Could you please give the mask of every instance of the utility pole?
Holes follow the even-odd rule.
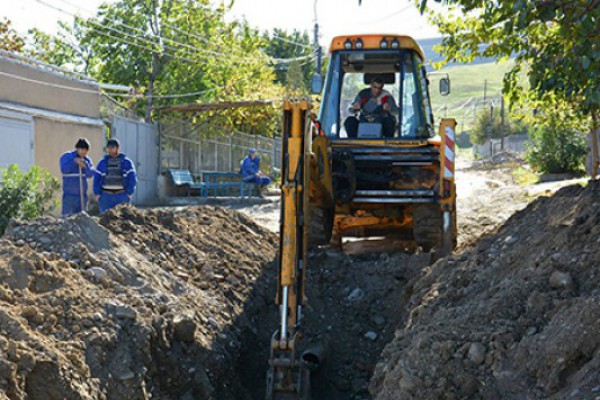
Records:
[[[494,104],[493,100],[491,100],[490,109],[490,121],[489,134],[488,136],[490,144],[490,157],[492,160],[493,156],[493,143],[492,139],[493,127],[493,116]]]
[[[500,127],[501,145],[501,149],[503,152],[504,148],[504,125],[505,121],[504,120],[505,116],[504,99],[502,93],[501,96],[501,107],[500,112],[501,122]]]
[[[487,95],[487,79],[485,79],[484,82],[484,89],[483,102],[483,106],[485,110]]]
[[[317,16],[317,0],[315,0],[314,3],[314,43],[316,55],[315,66],[317,74],[321,74],[322,51],[321,47],[319,43],[319,28]]]

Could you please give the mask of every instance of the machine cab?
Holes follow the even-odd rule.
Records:
[[[433,120],[423,53],[417,43],[410,37],[393,35],[355,35],[334,37],[330,50],[330,61],[323,92],[319,118],[324,134],[333,140],[362,139],[426,140],[434,136]]]

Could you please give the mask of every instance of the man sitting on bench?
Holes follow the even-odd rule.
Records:
[[[263,197],[261,190],[270,184],[270,178],[261,174],[260,167],[260,159],[257,154],[256,150],[252,148],[242,162],[241,170],[241,174],[244,182],[249,183],[254,183],[257,192],[259,197]]]
[[[360,111],[360,116],[357,120],[356,116],[349,116],[344,123],[348,138],[356,138],[358,131],[360,122],[374,122],[381,123],[384,137],[389,138],[393,137],[396,124],[396,118],[390,112],[397,112],[398,108],[394,99],[390,92],[383,89],[384,85],[384,80],[380,77],[376,77],[371,80],[370,87],[360,91],[349,108],[349,111],[355,114]]]

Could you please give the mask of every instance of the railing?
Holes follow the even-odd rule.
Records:
[[[274,171],[281,169],[281,139],[248,134],[240,131],[227,131],[210,126],[193,124],[188,121],[184,121],[176,124],[161,125],[160,130],[161,157],[160,155],[161,170],[172,169],[186,169],[195,174],[199,174],[203,172],[236,172],[240,170],[241,162],[247,155],[250,148],[255,148],[261,159],[261,171],[268,175],[273,175]]]

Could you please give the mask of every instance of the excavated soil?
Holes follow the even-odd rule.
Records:
[[[464,166],[457,174],[460,245],[457,255],[430,265],[430,254],[404,250],[401,243],[347,242],[342,252],[323,247],[311,252],[307,271],[307,306],[304,311],[305,346],[322,342],[326,347],[325,361],[312,379],[313,400],[430,399],[600,399],[598,251],[600,183],[568,188],[528,205],[539,193],[553,194],[556,186],[517,187],[504,169],[482,171]],[[65,219],[46,218],[27,223],[14,223],[0,243],[0,399],[22,400],[95,399],[232,400],[263,399],[270,337],[276,328],[279,313],[273,302],[275,291],[278,202],[243,208],[244,213],[216,207],[194,207],[143,211],[123,206],[98,218],[81,215]]]
[[[275,272],[273,263],[276,237],[240,213],[213,207],[191,208],[177,212],[160,210],[140,211],[133,208],[122,207],[105,214],[98,220],[83,214],[64,220],[44,218],[26,224],[14,223],[0,243],[0,390],[4,398],[30,400],[94,399],[250,399],[258,375],[263,382],[267,343],[258,343],[258,349],[246,347],[258,340],[258,329],[274,330],[267,322],[277,311],[271,304]],[[249,352],[261,358],[243,358]]]
[[[407,321],[397,326],[394,340],[385,348],[369,387],[375,399],[600,399],[600,252],[598,248],[600,229],[600,182],[592,180],[587,187],[573,186],[562,189],[551,197],[542,197],[511,217],[500,229],[482,238],[459,255],[441,260],[427,268],[405,288],[411,294],[401,310]]]

